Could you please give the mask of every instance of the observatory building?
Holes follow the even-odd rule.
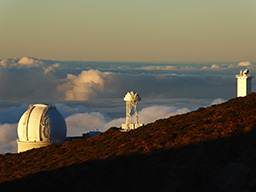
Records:
[[[137,129],[139,127],[144,125],[142,124],[140,124],[138,119],[137,108],[137,104],[141,99],[138,93],[132,91],[130,92],[129,92],[125,95],[124,100],[126,103],[126,123],[124,124],[122,124],[122,131],[129,131],[133,129]],[[133,108],[135,119],[135,123],[132,123],[131,120],[132,115],[131,114]]]
[[[18,136],[17,142],[18,146],[18,152],[23,152],[35,148],[43,147],[48,145],[60,143],[65,141],[66,137],[67,129],[65,121],[61,114],[58,111],[54,105],[40,104],[33,104],[35,105],[30,105],[29,109],[23,114],[19,121],[17,130]]]
[[[249,70],[247,69],[243,70],[240,70],[240,74],[238,74],[236,75],[237,81],[237,97],[243,97],[250,93],[251,93],[251,79],[255,76],[249,74]]]

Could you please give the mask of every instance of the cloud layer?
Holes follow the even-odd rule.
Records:
[[[63,115],[65,119],[67,126],[68,131],[66,136],[80,136],[84,133],[95,130],[104,131],[113,126],[120,127],[122,123],[125,123],[125,117],[121,118],[112,119],[104,113],[98,112],[82,112],[87,110],[80,106],[81,107],[72,108],[62,104],[57,104],[58,109]],[[156,105],[144,108],[138,112],[139,118],[140,118],[140,122],[146,124],[154,121],[160,118],[164,118],[168,117],[172,115],[185,113],[189,111],[189,109],[185,108],[178,109],[174,107],[171,107]],[[16,144],[17,136],[17,123],[5,123],[0,125],[0,154],[10,152],[17,152],[17,142]],[[6,111],[12,111],[12,113],[6,113],[6,117],[10,118],[14,115],[15,116],[20,116],[23,114],[19,112],[24,110],[23,104],[20,108],[16,108],[16,110],[3,110]],[[16,111],[16,114],[13,112]]]
[[[68,74],[66,79],[64,83],[57,88],[59,92],[64,92],[65,94],[65,100],[88,100],[97,98],[98,94],[103,92],[104,88],[105,80],[110,73],[104,73],[97,70],[90,70],[88,71],[83,71],[77,76],[70,74]]]
[[[17,137],[17,133],[16,128],[17,128],[17,124],[0,124],[0,154],[1,154],[5,153],[10,152],[12,153],[17,152],[17,145],[16,141]]]
[[[128,91],[138,91],[143,98],[162,98],[169,97],[173,98],[177,97],[202,98],[230,98],[235,96],[236,83],[235,74],[245,67],[249,68],[251,73],[256,73],[256,66],[248,61],[243,61],[237,64],[210,64],[206,65],[200,64],[172,64],[122,63],[110,63],[68,62],[45,60],[41,60],[30,57],[21,57],[23,58],[0,59],[0,92],[1,90],[0,100],[9,99],[24,101],[38,101],[42,100],[61,101],[66,100],[70,101],[75,100],[88,100],[112,98],[121,98]],[[255,86],[253,83],[253,90]]]
[[[244,66],[245,67],[252,66],[252,63],[248,61],[243,61],[239,63],[238,66]]]
[[[155,99],[176,98],[215,99],[211,104],[217,104],[236,96],[236,82],[235,75],[240,70],[246,68],[250,69],[250,74],[256,74],[256,65],[248,61],[242,61],[238,63],[216,64],[174,64],[140,63],[82,62],[70,62],[46,60],[42,60],[31,57],[21,57],[23,58],[0,59],[0,140],[0,153],[11,152],[16,151],[16,126],[19,119],[30,103],[57,103],[56,105],[66,120],[68,127],[68,135],[80,135],[85,132],[97,129],[103,131],[112,126],[120,126],[125,122],[124,109],[118,105],[114,101],[112,106],[103,110],[104,106],[109,99],[121,101],[127,91],[135,91],[139,93],[142,98],[146,100]],[[158,103],[152,103],[142,108],[139,112],[139,119],[141,123],[148,123],[160,118],[165,118],[175,114],[186,113],[192,109],[183,105],[168,106]],[[98,105],[89,110],[84,106],[77,104],[78,101],[89,102],[98,101]],[[252,89],[256,91],[256,84],[252,82]],[[114,117],[110,116],[110,111],[118,115]],[[199,102],[195,107],[200,107],[201,103]],[[69,106],[62,103],[67,103],[69,101]],[[7,101],[11,103],[6,106]],[[11,105],[13,101],[16,105]],[[113,109],[118,107],[118,111]]]
[[[68,129],[68,135],[72,136],[77,135],[83,135],[81,134],[92,130],[97,130],[104,131],[111,127],[121,127],[121,124],[125,123],[125,117],[108,120],[109,118],[105,115],[101,113],[97,112],[94,112],[90,113],[82,113],[74,114],[66,118],[66,121]],[[190,111],[189,109],[185,108],[177,109],[179,108],[158,105],[154,105],[154,106],[144,108],[138,112],[139,119],[140,123],[148,124],[149,123],[161,118],[165,118],[178,114],[182,114]],[[134,119],[134,116],[132,116],[132,119]]]
[[[188,108],[178,108],[170,106],[155,105],[153,106],[144,108],[138,112],[139,119],[139,123],[147,124],[153,122],[158,119],[166,118],[174,115],[186,113],[190,111]],[[116,118],[118,119],[114,119],[108,122],[104,125],[104,129],[111,127],[120,127],[121,125],[121,124],[125,123],[125,118]],[[134,119],[135,118],[134,115],[130,118]]]
[[[90,111],[83,106],[80,105],[73,107],[60,103],[55,105],[65,119],[67,126],[68,131],[66,136],[80,136],[84,133],[97,130],[104,131],[111,127],[121,127],[121,124],[125,123],[125,116],[115,118],[111,118],[107,113],[101,112]],[[20,117],[27,109],[29,106],[24,104],[16,107],[12,107],[0,110],[1,115],[5,114],[5,118],[0,119],[0,154],[10,152],[17,152],[17,146],[16,142],[17,136],[17,124]],[[150,105],[152,106],[144,107],[138,111],[139,121],[141,123],[147,124],[161,118],[167,118],[174,115],[179,114],[183,114],[192,110],[185,107],[178,107],[162,105]],[[220,98],[213,100],[212,104],[223,102],[223,99]],[[104,105],[104,100],[94,108],[100,109],[98,107]],[[202,106],[202,103],[198,103],[198,107]],[[120,114],[125,111],[119,111],[119,115]],[[120,103],[119,105],[124,105],[124,103]],[[125,110],[124,108],[120,108],[120,110]],[[133,121],[134,123],[134,116],[132,116]]]

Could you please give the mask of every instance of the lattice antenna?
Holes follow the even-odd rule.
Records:
[[[139,120],[137,110],[137,104],[141,99],[138,93],[132,91],[130,92],[129,92],[125,95],[124,100],[126,103],[126,124],[124,124],[123,123],[122,128],[126,130],[134,129],[142,125],[140,123],[139,125]],[[136,124],[132,123],[132,118],[131,120],[132,114],[131,115],[132,111],[133,108],[135,119],[135,123]]]

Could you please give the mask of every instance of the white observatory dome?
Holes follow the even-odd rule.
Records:
[[[51,144],[55,144],[60,143],[65,141],[66,137],[67,129],[65,121],[61,114],[58,111],[54,105],[40,104],[33,104],[35,105],[30,105],[29,109],[23,114],[19,121],[17,130],[18,136],[18,141],[17,139],[18,147],[18,152],[20,152],[35,148],[43,147]]]

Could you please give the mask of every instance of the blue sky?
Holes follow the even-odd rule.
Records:
[[[1,45],[0,52],[2,57],[8,58],[13,57],[32,56],[43,59],[101,61],[142,61],[182,62],[201,61],[205,62],[228,61],[238,62],[244,60],[255,61],[256,57],[254,53],[256,38],[256,25],[254,24],[256,16],[256,0],[228,0],[224,1],[196,0],[177,0],[171,1],[163,0],[155,1],[151,0],[129,1],[111,0],[107,1],[103,0],[76,0],[72,1],[66,0],[47,0],[43,1],[25,0],[16,1],[0,0],[0,14],[1,34],[0,39]]]

